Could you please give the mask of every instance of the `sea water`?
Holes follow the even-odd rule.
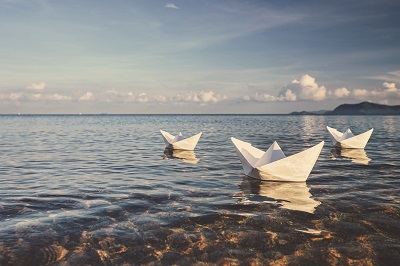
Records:
[[[0,117],[0,265],[172,265],[245,265],[286,264],[317,265],[333,264],[380,265],[400,265],[400,116],[293,116],[241,115],[4,115]],[[325,145],[306,183],[261,182],[244,176],[239,159],[230,140],[232,136],[265,150],[276,140],[287,157],[325,140]],[[355,135],[374,128],[371,139],[364,150],[338,150],[333,148],[326,125],[344,132],[349,126]],[[160,129],[175,135],[180,132],[186,137],[204,132],[194,152],[171,153],[165,151]]]

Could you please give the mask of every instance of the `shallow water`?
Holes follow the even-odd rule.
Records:
[[[400,265],[400,117],[359,116],[349,117],[340,116],[162,115],[23,116],[0,116],[0,265],[169,265],[276,264],[307,265],[344,264],[367,265]],[[307,183],[290,183],[262,182],[245,177],[231,140],[231,135],[265,150],[276,140],[287,156],[325,140],[325,145]],[[355,152],[333,149],[326,127],[328,125],[342,131],[350,127],[355,135],[371,128],[375,129],[365,150]],[[203,131],[202,136],[194,153],[165,153],[160,128],[174,135],[180,131],[186,136]]]

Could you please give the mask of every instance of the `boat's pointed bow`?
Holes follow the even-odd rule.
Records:
[[[173,136],[169,133],[165,131],[161,130],[160,131],[161,133],[166,146],[169,147],[173,142],[174,136]]]
[[[338,131],[337,129],[329,127],[328,125],[327,127],[326,127],[330,135],[332,142],[333,145],[337,145],[344,133]]]
[[[320,153],[325,143],[326,142],[322,141],[320,143],[316,145],[319,149],[319,153]]]
[[[276,142],[278,141],[274,141],[272,145],[271,146],[273,150],[281,150],[281,149],[278,143]]]
[[[235,147],[236,152],[240,160],[245,174],[253,177],[256,178],[256,177],[252,175],[253,169],[254,171],[254,166],[261,157],[263,156],[264,152],[252,146],[251,143],[245,142],[240,140],[233,137],[231,137],[231,141],[232,141]]]

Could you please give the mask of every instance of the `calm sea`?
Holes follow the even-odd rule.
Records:
[[[19,116],[0,116],[0,265],[226,265],[324,265],[328,264],[351,265],[400,265],[400,117],[386,116],[314,116],[220,115],[96,115],[90,116],[23,115]],[[250,142],[256,147],[265,150],[276,140],[287,156],[303,150],[325,139],[325,145],[307,183],[262,182],[245,177],[231,140],[231,136]],[[374,132],[365,150],[342,151],[333,149],[326,125],[344,132],[349,126],[355,135],[374,127]],[[174,135],[180,131],[186,136],[204,132],[194,152],[165,154],[160,128]]]

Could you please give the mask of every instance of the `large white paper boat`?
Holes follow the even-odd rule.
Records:
[[[188,138],[184,138],[182,134],[180,133],[176,136],[174,136],[165,131],[161,130],[160,131],[163,137],[166,147],[167,148],[171,149],[184,150],[194,150],[201,136],[202,132],[199,133],[193,136]]]
[[[350,129],[347,129],[347,131],[343,133],[338,131],[337,129],[327,126],[327,129],[331,136],[332,141],[333,145],[340,148],[363,149],[364,149],[373,131],[373,128],[361,134],[357,135],[353,135],[353,134]]]
[[[258,179],[269,181],[305,182],[306,181],[314,166],[324,145],[324,141],[308,149],[290,156],[286,157],[276,141],[274,142],[266,152],[263,151],[254,147],[249,143],[237,139],[232,137],[231,139],[234,144],[245,174],[248,176]]]
[[[254,201],[252,195],[257,195],[267,198],[262,200],[264,203],[270,203],[279,204],[280,208],[301,211],[310,213],[314,213],[316,208],[322,203],[314,199],[306,182],[263,182],[263,181],[245,178],[241,185],[241,189],[243,192],[245,197],[242,201],[242,203],[260,201],[257,197]]]

